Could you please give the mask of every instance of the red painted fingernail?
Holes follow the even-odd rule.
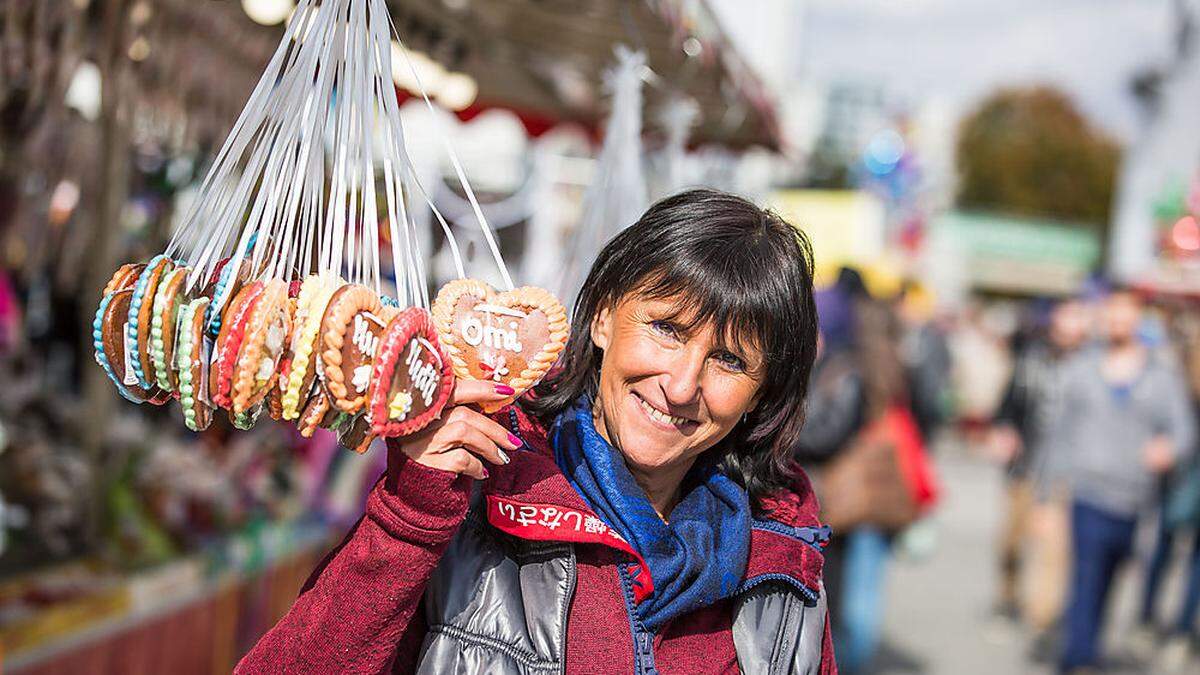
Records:
[[[509,385],[503,384],[495,384],[495,390],[498,394],[505,395],[511,395],[515,393],[515,389]]]
[[[485,468],[483,471],[483,479],[485,480],[488,478],[490,474],[489,473]]]
[[[508,433],[508,440],[513,446],[519,447],[523,445],[523,441],[518,437],[512,433]]]

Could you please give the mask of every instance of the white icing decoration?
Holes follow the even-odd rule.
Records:
[[[525,314],[504,307],[482,304],[475,307],[475,311],[483,312],[484,317],[483,321],[472,313],[465,316],[460,327],[462,337],[467,344],[477,347],[481,345],[495,349],[501,349],[520,354],[523,349],[517,330],[518,324],[514,321],[510,321],[507,328],[497,324],[496,315],[525,318]]]
[[[497,355],[492,352],[484,352],[481,356],[481,362],[491,370],[491,378],[495,381],[500,381],[502,377],[509,373],[506,363],[506,358],[502,355]]]
[[[362,354],[372,358],[375,356],[379,343],[379,337],[375,336],[370,330],[367,317],[379,324],[372,316],[366,313],[360,313],[355,315],[354,320],[354,328],[352,338],[352,342]]]
[[[284,331],[283,319],[280,317],[269,326],[265,341],[265,346],[266,350],[272,353],[277,353],[281,351],[283,347]]]
[[[259,368],[255,376],[257,381],[263,382],[269,379],[275,370],[276,366],[274,359],[267,357],[263,357],[260,361]]]
[[[352,384],[356,392],[361,393],[365,391],[369,385],[372,369],[372,365],[362,365],[355,368],[353,372]]]
[[[130,326],[127,321],[123,326],[124,361],[125,369],[123,377],[123,384],[128,385],[138,385],[139,381],[133,367],[133,359],[138,357],[136,348],[131,350]]]
[[[426,407],[431,405],[436,387],[440,379],[438,371],[434,365],[421,361],[420,354],[423,340],[411,340],[410,345],[410,350],[405,362],[408,367],[408,373],[414,387],[421,395]]]

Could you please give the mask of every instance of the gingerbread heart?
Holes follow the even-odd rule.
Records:
[[[235,267],[228,264],[230,259],[221,260],[219,271],[202,294],[211,298],[207,318],[209,335],[214,338],[218,336],[222,327],[222,322],[227,308],[238,295],[251,278],[252,266],[250,260],[242,260],[241,264]]]
[[[248,312],[242,331],[244,335],[237,353],[235,365],[231,370],[231,410],[236,413],[244,413],[251,407],[263,401],[276,382],[278,375],[278,369],[292,326],[288,293],[288,283],[279,279],[268,281]]]
[[[323,316],[320,339],[322,347],[321,356],[325,386],[335,407],[342,412],[353,414],[362,410],[367,404],[371,382],[372,367],[387,321],[384,309],[377,294],[365,286],[349,284],[338,289],[331,298]]]
[[[265,403],[267,411],[272,420],[282,421],[282,402],[280,390],[278,386],[271,386],[267,394]],[[284,376],[284,371],[281,370],[280,376]]]
[[[289,420],[298,418],[314,388],[314,383],[319,367],[317,356],[319,352],[318,343],[323,317],[330,300],[342,283],[331,276],[311,275],[301,284],[297,298],[292,338],[289,350],[291,354],[290,363],[286,377],[282,377],[280,382],[282,411],[283,419]]]
[[[136,357],[131,360],[132,369],[141,387],[148,390],[153,385],[154,366],[150,356],[150,345],[153,301],[159,285],[164,275],[172,269],[174,265],[170,259],[160,254],[151,260],[139,276],[134,286],[128,316],[131,345],[136,344]]]
[[[316,387],[306,403],[297,421],[297,425],[300,435],[305,438],[311,438],[332,408],[328,395],[322,387]]]
[[[178,381],[173,358],[175,347],[178,311],[184,300],[183,289],[190,269],[186,267],[178,267],[173,270],[160,282],[154,298],[151,320],[150,343],[150,355],[153,366],[154,380],[160,388],[176,393],[178,387]]]
[[[371,432],[371,425],[367,420],[365,415],[351,415],[347,413],[341,413],[338,420],[334,424],[334,428],[338,430],[338,444],[359,454],[366,453],[375,437]]]
[[[178,379],[179,400],[183,413],[185,426],[192,431],[202,431],[210,425],[212,420],[212,408],[206,401],[204,391],[207,386],[208,363],[204,342],[206,338],[206,311],[211,299],[202,297],[185,304],[180,308],[178,320],[178,343],[174,353]]]
[[[499,294],[484,282],[470,279],[459,279],[446,284],[439,293],[433,305],[432,316],[444,351],[449,356],[456,376],[463,379],[484,380],[510,385],[516,393],[502,401],[481,406],[485,412],[495,412],[531,388],[548,372],[565,346],[569,331],[565,308],[550,292],[534,287],[524,287]]]
[[[260,401],[258,404],[241,413],[236,413],[232,410],[228,410],[228,416],[231,423],[236,429],[243,430],[248,430],[254,427],[258,420],[264,408],[264,404]]]
[[[220,321],[221,327],[217,335],[210,370],[210,398],[214,405],[229,409],[232,402],[231,393],[233,368],[245,333],[246,322],[264,288],[263,282],[255,281],[243,287],[230,302],[225,316]],[[211,331],[212,321],[210,311],[209,327]]]
[[[137,280],[146,266],[144,263],[130,263],[122,266],[115,272],[106,285],[101,295],[102,297],[123,289],[131,287],[135,284]]]
[[[453,373],[449,359],[442,353],[429,311],[418,308],[407,308],[390,322],[382,337],[379,352],[374,360],[373,383],[369,411],[372,432],[377,436],[392,437],[415,433],[439,416],[453,388]]]
[[[99,305],[93,324],[93,342],[96,360],[124,398],[135,403],[151,402],[159,405],[169,399],[169,394],[153,386],[143,388],[132,369],[132,362],[137,358],[132,348],[133,342],[129,334],[127,321],[134,292],[134,288],[126,288],[105,296]]]

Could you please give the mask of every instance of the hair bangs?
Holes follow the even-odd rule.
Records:
[[[764,292],[762,284],[728,265],[694,264],[677,260],[655,275],[654,279],[639,286],[633,293],[647,299],[675,301],[676,309],[669,317],[689,332],[711,325],[718,346],[731,347],[740,352],[761,352],[764,362],[773,360],[786,351],[787,328],[778,311],[781,299]]]

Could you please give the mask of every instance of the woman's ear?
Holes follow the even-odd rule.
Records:
[[[590,331],[593,344],[601,350],[606,350],[611,341],[611,334],[613,323],[613,318],[611,310],[607,307],[600,309],[592,322]]]

